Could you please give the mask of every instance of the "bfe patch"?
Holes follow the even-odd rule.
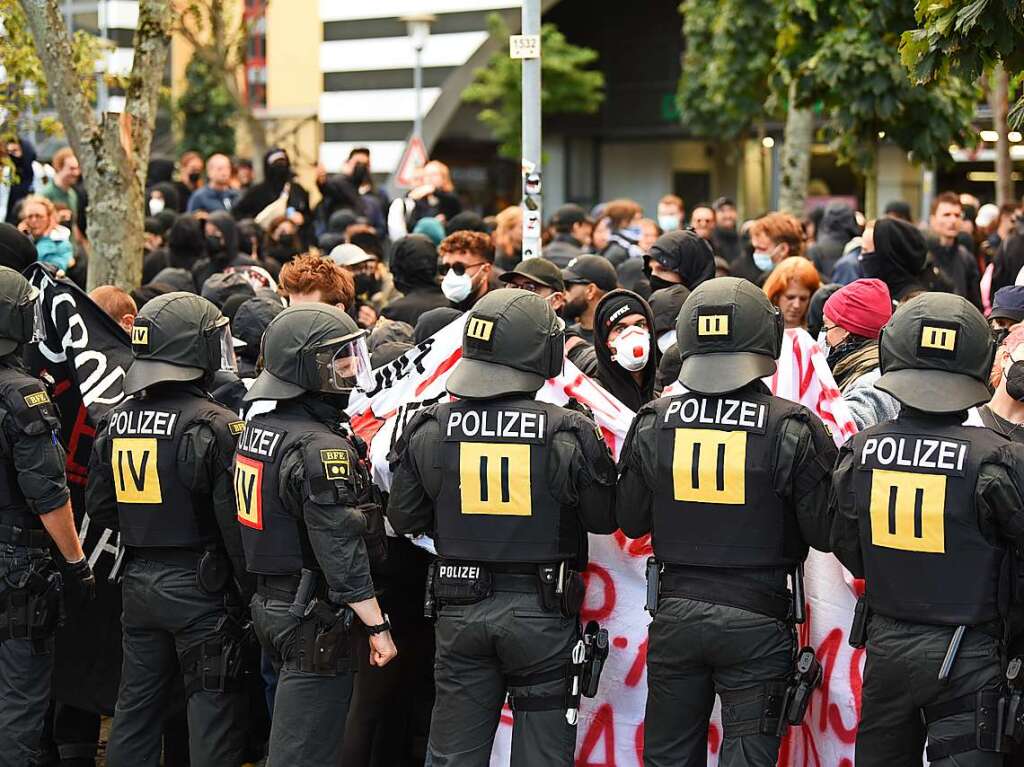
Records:
[[[320,453],[321,462],[324,469],[325,475],[328,480],[345,480],[349,479],[351,475],[349,455],[348,450],[338,449],[322,449]]]

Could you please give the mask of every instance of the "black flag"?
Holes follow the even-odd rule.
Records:
[[[56,639],[54,693],[60,702],[99,713],[112,714],[117,693],[121,663],[121,589],[119,581],[123,567],[123,552],[117,532],[90,523],[85,506],[85,488],[96,423],[112,407],[124,398],[123,378],[132,360],[129,335],[70,280],[56,275],[52,268],[35,262],[23,274],[39,291],[44,316],[45,338],[37,345],[26,345],[24,352],[25,365],[36,375],[48,374],[55,380],[52,395],[61,415],[62,440],[67,452],[67,473],[72,505],[85,553],[97,575],[97,598],[82,611],[71,613]]]

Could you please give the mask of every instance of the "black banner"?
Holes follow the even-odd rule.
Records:
[[[54,689],[59,702],[111,716],[116,698],[121,664],[121,589],[119,581],[123,570],[123,550],[116,532],[90,523],[84,495],[96,424],[105,412],[124,398],[123,377],[132,360],[129,335],[70,280],[57,276],[51,268],[38,263],[30,265],[23,275],[40,290],[45,326],[45,339],[37,345],[26,346],[24,356],[28,368],[37,375],[48,374],[56,381],[51,395],[60,412],[63,443],[67,451],[67,474],[75,518],[83,546],[97,579],[97,598],[85,610],[70,614],[56,641]]]

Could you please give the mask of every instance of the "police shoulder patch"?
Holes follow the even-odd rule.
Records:
[[[347,450],[343,449],[321,449],[319,452],[322,465],[325,473],[325,477],[329,480],[346,480],[351,478],[351,471],[349,454]]]
[[[46,391],[34,391],[23,396],[25,404],[28,408],[36,407],[50,403],[50,397]]]
[[[228,425],[229,431],[231,435],[236,437],[240,435],[243,431],[245,427],[245,421],[241,420],[237,420],[235,421],[231,421]]]

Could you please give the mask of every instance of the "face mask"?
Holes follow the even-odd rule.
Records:
[[[663,354],[674,345],[677,343],[676,334],[674,330],[667,330],[659,336],[657,341],[659,349]]]
[[[817,343],[826,357],[830,354],[830,348],[826,339],[827,335],[827,330],[826,332],[823,328],[819,333],[817,337]]]
[[[201,172],[193,172],[188,175],[189,182],[194,185],[200,181],[202,175]]]
[[[267,170],[267,177],[269,181],[275,184],[283,184],[290,178],[290,168],[288,165],[278,164],[272,164]]]
[[[875,251],[868,252],[862,251],[858,259],[861,266],[862,272],[865,278],[879,278],[881,275],[881,265]]]
[[[163,198],[151,197],[149,200],[150,215],[156,216],[164,210],[165,206],[165,201]]]
[[[995,346],[998,348],[1009,334],[1009,328],[992,328],[991,333]]]
[[[472,277],[466,273],[459,275],[452,268],[444,277],[441,284],[442,291],[446,298],[453,303],[458,304],[466,300],[472,294]]]
[[[663,289],[673,287],[679,283],[670,282],[654,274],[650,274],[649,281],[652,292]]]
[[[648,332],[640,328],[627,328],[616,339],[612,345],[613,352],[612,359],[629,372],[635,372],[644,368],[648,362],[650,351],[650,336]]]
[[[676,215],[660,215],[658,218],[658,224],[661,229],[666,232],[673,231],[679,229],[680,223],[680,217]]]
[[[289,234],[278,237],[278,245],[287,249],[294,249],[298,244],[296,235],[290,234]]]
[[[372,275],[366,274],[356,274],[354,280],[354,284],[357,295],[362,295],[369,296],[379,291],[380,287],[380,280]]]
[[[1006,391],[1009,396],[1018,401],[1024,402],[1024,362],[1014,361],[1009,367],[1004,369],[1004,376],[1006,383]]]
[[[219,237],[212,235],[206,235],[206,241],[207,249],[210,255],[215,255],[224,252],[225,248],[225,244]]]
[[[753,251],[753,261],[756,267],[761,271],[767,271],[773,268],[772,254],[770,252],[758,251]]]

